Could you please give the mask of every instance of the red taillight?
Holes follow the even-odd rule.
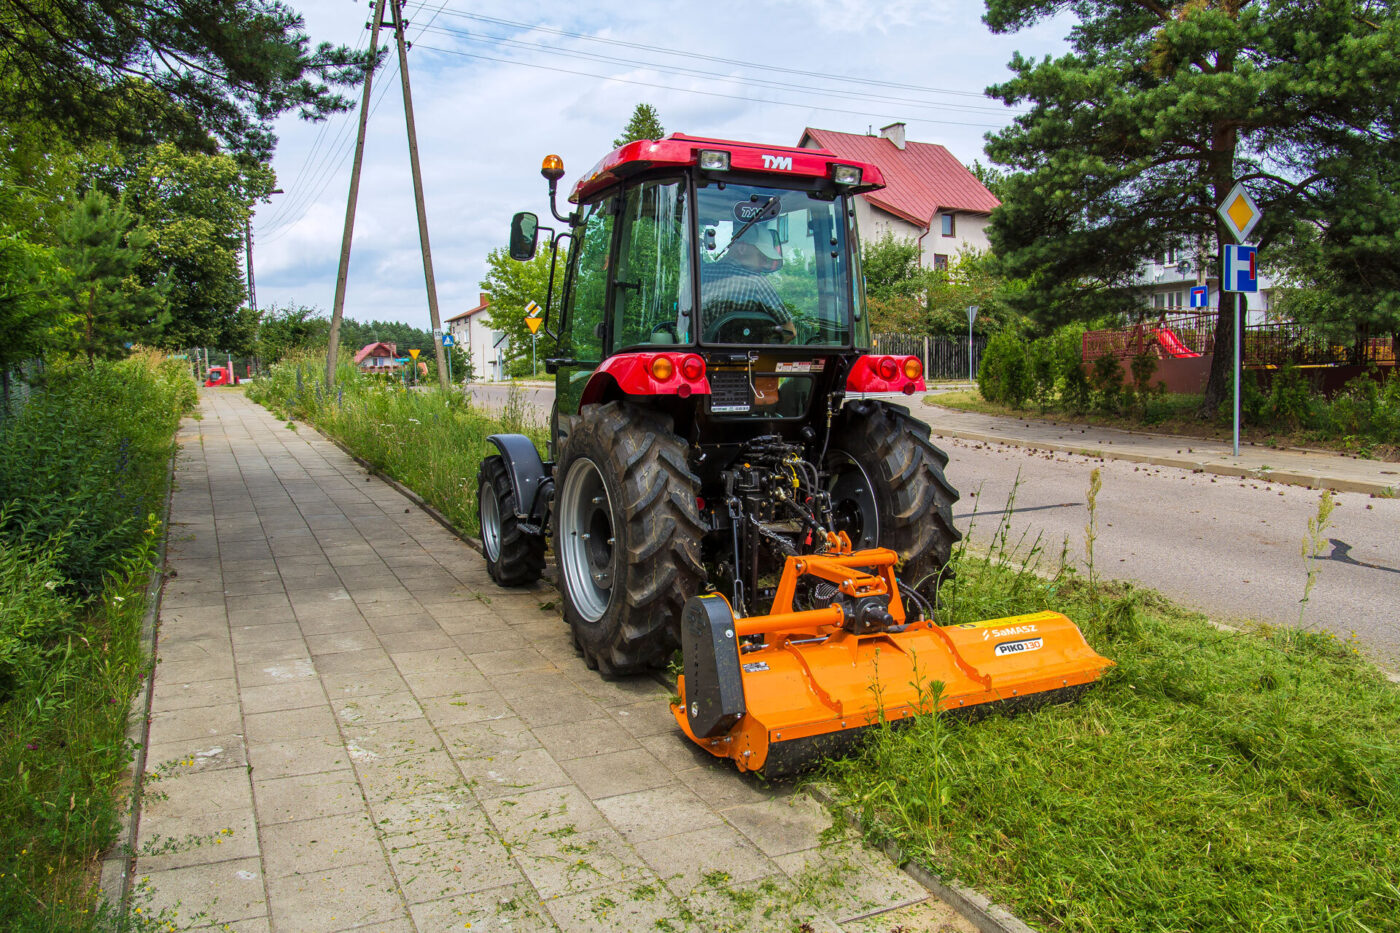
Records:
[[[691,355],[684,358],[681,363],[681,372],[686,380],[694,382],[704,378],[705,374],[705,362],[701,356]]]
[[[674,365],[669,357],[665,356],[657,356],[652,360],[650,368],[652,376],[659,381],[664,382],[670,379],[674,372]]]
[[[898,377],[899,367],[895,360],[891,357],[880,357],[877,366],[877,371],[880,377],[888,381],[893,380]]]
[[[923,368],[921,360],[917,357],[910,357],[905,360],[903,368],[906,378],[913,380],[917,380],[922,376]]]

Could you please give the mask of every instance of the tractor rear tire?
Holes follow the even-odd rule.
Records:
[[[701,590],[705,574],[700,562],[700,540],[704,531],[696,499],[697,478],[689,471],[686,443],[675,435],[669,418],[619,402],[585,406],[560,445],[554,515],[554,541],[565,614],[586,664],[608,678],[664,666],[679,644],[680,617],[685,600]]]
[[[837,524],[849,533],[856,548],[888,547],[900,556],[899,579],[933,602],[939,586],[949,575],[948,564],[961,534],[953,524],[952,505],[960,496],[945,478],[946,454],[929,441],[930,427],[911,416],[906,408],[870,399],[847,402],[833,425],[827,462]]]
[[[530,534],[522,530],[516,515],[516,499],[503,458],[498,454],[483,459],[478,474],[478,508],[483,548],[489,575],[499,586],[512,587],[529,585],[539,580],[544,570],[546,541],[542,534]]]

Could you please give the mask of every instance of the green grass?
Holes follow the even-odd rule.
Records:
[[[347,363],[339,366],[335,390],[324,390],[324,356],[305,355],[275,365],[269,375],[247,386],[247,395],[284,418],[295,417],[308,421],[381,471],[414,490],[462,529],[475,535],[479,530],[476,500],[476,475],[481,459],[498,451],[485,438],[494,433],[527,433],[542,451],[546,440],[545,430],[531,419],[514,393],[502,414],[494,415],[470,404],[459,391],[444,393],[435,388],[407,391],[400,383],[365,378]]]
[[[1350,646],[1327,635],[1293,631],[1229,632],[1157,596],[1122,585],[1098,586],[1066,569],[1050,579],[1030,572],[1032,555],[1008,555],[1003,541],[986,556],[960,555],[958,578],[946,595],[952,623],[1055,608],[1075,619],[1094,648],[1118,663],[1080,702],[1015,717],[994,716],[974,723],[924,716],[906,729],[881,728],[860,756],[832,764],[829,775],[844,803],[862,813],[874,836],[894,839],[917,861],[982,889],[1039,929],[1085,931],[1400,931],[1400,692]]]
[[[197,393],[186,369],[142,357],[116,364],[56,366],[22,412],[0,425],[0,919],[0,928],[29,931],[130,930],[142,925],[101,901],[96,886],[96,859],[116,840],[132,749],[126,737],[130,705],[150,664],[140,639],[146,587],[163,529],[160,521],[174,430]]]

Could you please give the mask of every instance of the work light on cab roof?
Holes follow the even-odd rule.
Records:
[[[945,476],[946,455],[931,443],[929,428],[892,400],[926,391],[921,357],[873,353],[857,225],[859,195],[885,184],[877,166],[840,159],[828,151],[671,134],[663,139],[631,141],[605,156],[572,185],[565,214],[556,201],[564,162],[552,154],[541,164],[558,230],[542,227],[535,213],[518,213],[511,223],[511,256],[532,259],[543,230],[552,256],[543,318],[556,390],[546,457],[523,435],[494,435],[499,455],[485,458],[477,481],[487,569],[501,586],[529,585],[540,577],[551,537],[566,620],[585,663],[612,678],[664,666],[680,647],[684,671],[672,711],[683,733],[710,753],[774,777],[841,751],[869,725],[928,712],[929,682],[941,682],[940,708],[957,711],[1038,705],[1086,690],[1108,666],[1064,615],[1044,613],[955,626],[945,625],[936,600],[959,535],[951,512],[958,495]],[[568,263],[555,273],[563,243]]]

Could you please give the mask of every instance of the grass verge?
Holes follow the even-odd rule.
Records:
[[[881,727],[859,756],[832,764],[829,775],[844,805],[857,808],[873,835],[895,841],[919,863],[980,888],[1039,928],[1078,931],[1400,930],[1400,691],[1348,646],[1327,635],[1295,631],[1225,632],[1154,594],[1118,584],[1099,585],[1065,567],[1050,579],[1031,572],[1035,554],[1008,554],[1001,534],[988,556],[960,555],[958,577],[946,596],[952,624],[1053,608],[1075,619],[1094,648],[1118,663],[1078,704],[967,723],[926,715],[906,728]]]
[[[1225,442],[1232,440],[1232,426],[1228,420],[1219,423],[1201,420],[1198,415],[1201,395],[1166,393],[1150,396],[1138,414],[1108,414],[1100,412],[1074,412],[1055,405],[1043,407],[1032,404],[1021,408],[986,400],[976,388],[929,395],[924,399],[927,404],[1000,417],[1108,427],[1130,431],[1142,431]],[[1400,446],[1382,443],[1356,435],[1299,428],[1291,431],[1245,423],[1241,428],[1241,440],[1260,447],[1281,448],[1291,447],[1330,450],[1376,460],[1400,460]]]
[[[95,859],[116,840],[121,815],[118,793],[126,779],[132,751],[126,737],[129,709],[149,665],[140,638],[146,588],[162,532],[160,520],[176,426],[198,395],[186,368],[143,355],[118,364],[54,366],[21,412],[0,423],[0,916],[4,929],[31,931],[132,930],[133,922],[98,897]]]
[[[476,472],[482,459],[498,451],[486,438],[494,433],[525,433],[543,450],[546,432],[532,419],[515,391],[499,416],[472,405],[459,390],[444,393],[436,388],[406,389],[399,383],[365,378],[346,362],[338,368],[336,388],[327,392],[324,382],[324,355],[296,355],[272,367],[270,374],[246,386],[247,396],[286,419],[299,418],[316,426],[378,469],[417,492],[457,526],[470,534],[479,534],[476,494]]]

